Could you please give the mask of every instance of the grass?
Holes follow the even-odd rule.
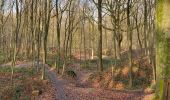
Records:
[[[30,75],[30,76],[35,74],[36,72],[35,68],[14,68],[14,73],[22,73],[26,75]],[[11,67],[4,67],[0,68],[0,73],[10,73],[11,71]]]

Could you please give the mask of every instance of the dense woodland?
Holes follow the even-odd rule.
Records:
[[[157,90],[155,98],[161,98],[166,97],[167,100],[170,95],[162,91],[168,91],[166,86],[165,90],[160,90],[163,88],[163,84],[158,80],[161,76],[163,67],[159,66],[166,66],[168,57],[168,49],[163,49],[169,46],[168,39],[164,38],[168,36],[161,35],[163,34],[162,27],[168,28],[168,17],[169,12],[167,10],[169,5],[168,0],[89,0],[1,0],[0,5],[0,80],[9,79],[8,81],[0,82],[0,99],[5,100],[15,98],[18,100],[22,100],[24,95],[28,96],[27,100],[33,100],[42,99],[41,95],[45,94],[47,90],[53,90],[50,88],[56,88],[51,95],[58,95],[57,97],[45,97],[45,100],[54,100],[58,99],[65,100],[112,100],[149,100],[154,95],[155,89]],[[106,97],[101,97],[97,98],[96,96],[88,97],[90,94],[85,97],[77,94],[73,92],[74,88],[67,94],[67,89],[63,84],[62,89],[58,83],[60,78],[67,81],[66,85],[75,83],[80,88],[87,88],[91,87],[92,89],[99,88],[104,90]],[[39,84],[34,87],[43,85],[37,89],[32,89],[28,92],[28,84],[36,84],[35,83]],[[116,90],[121,90],[122,92],[128,91],[126,97],[121,94],[117,94]],[[20,82],[18,81],[30,81],[33,83]],[[83,83],[84,77],[87,76],[86,82]],[[11,90],[12,91],[8,95],[5,93]],[[30,94],[36,94],[38,91],[38,95],[34,96]],[[74,98],[68,94],[73,93]],[[53,81],[54,75],[56,78],[54,83]],[[3,89],[5,83],[7,88]],[[22,75],[22,79],[17,79]],[[26,80],[26,78],[31,78],[30,80]],[[75,90],[81,93],[77,88]],[[66,92],[60,92],[64,89]],[[53,69],[52,73],[49,69]],[[24,74],[29,73],[29,76]],[[161,88],[156,89],[157,86]],[[67,95],[63,97],[64,93]],[[1,76],[7,76],[4,78]],[[47,89],[43,87],[49,87]],[[129,94],[131,94],[137,95],[135,96]],[[110,95],[107,99],[107,95]],[[115,97],[119,95],[121,97]],[[58,87],[54,85],[59,85]]]

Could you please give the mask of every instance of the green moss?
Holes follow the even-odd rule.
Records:
[[[166,78],[170,76],[170,67],[169,69],[170,62],[168,65],[168,59],[170,59],[169,53],[170,49],[170,42],[167,38],[166,40],[165,34],[164,32],[166,27],[163,26],[164,23],[162,22],[166,20],[166,18],[163,18],[164,14],[168,14],[164,12],[165,11],[164,8],[164,4],[168,1],[164,0],[157,0],[156,11],[156,24],[157,28],[156,37],[156,72],[157,76],[156,91],[154,100],[161,100],[163,99],[164,83],[164,78]]]
[[[154,100],[162,100],[163,96],[163,87],[164,81],[161,79],[160,78],[157,82],[156,87],[157,88],[156,91]]]
[[[157,63],[157,83],[156,87],[155,100],[162,100],[163,96],[164,86],[164,79],[166,79],[170,78],[170,60],[169,62],[170,56],[170,52],[169,54],[170,48],[170,39],[160,37],[158,38],[163,38],[158,41],[157,39],[157,57],[156,55]],[[161,32],[160,33],[161,35]]]
[[[168,53],[170,50],[170,39],[166,39],[166,46],[165,51],[166,53],[165,58],[165,62],[166,66],[165,64],[166,68],[165,73],[165,77],[170,78],[170,53]]]
[[[157,25],[161,25],[163,18],[163,4],[164,0],[157,0],[156,11],[156,17]]]

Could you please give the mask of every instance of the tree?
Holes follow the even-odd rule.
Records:
[[[170,60],[169,62],[170,56],[170,52],[169,54],[170,48],[170,33],[169,35],[170,29],[169,31],[170,25],[170,11],[169,13],[170,5],[170,1],[168,0],[159,0],[157,1],[156,14],[156,47],[156,74],[157,78],[156,89],[156,94],[155,99],[158,100],[169,100],[170,98],[169,91],[170,93],[169,86],[170,68]]]
[[[102,71],[103,71],[103,67],[102,58],[102,0],[98,0],[98,24],[99,38],[99,70]]]
[[[3,32],[4,34],[3,30],[4,18],[4,9],[3,11],[5,1],[3,0],[1,0],[0,3],[0,38],[3,37]],[[2,42],[2,46],[3,46],[4,42],[3,44],[3,39],[5,38],[2,38],[0,42],[1,44]],[[1,47],[0,45],[0,49],[4,48],[4,47]],[[3,51],[4,51],[4,50],[3,49]]]
[[[113,32],[114,49],[115,59],[121,59],[121,46],[123,38],[123,34],[121,26],[122,26],[122,22],[123,24],[125,19],[124,17],[125,13],[125,9],[124,4],[125,1],[116,0],[114,1],[106,0],[106,4],[104,8],[109,12],[109,15],[112,21],[112,27],[114,27],[110,30]],[[107,29],[106,27],[105,29]]]
[[[14,51],[13,52],[13,56],[11,70],[12,70],[11,79],[12,85],[13,83],[13,73],[14,73],[13,69],[15,66],[16,59],[17,49],[18,37],[20,24],[18,23],[20,23],[19,20],[20,22],[19,17],[19,4],[18,0],[15,0],[16,4],[16,18],[17,22],[16,23],[15,33],[14,37],[15,35],[14,42],[15,40],[13,49]]]
[[[58,49],[58,53],[57,57],[58,55],[56,62],[56,66],[58,74],[59,72],[59,64],[60,60],[61,50],[59,49],[61,49],[60,45],[61,47],[60,37],[61,39],[60,33],[61,27],[62,13],[61,14],[59,17],[59,11],[58,7],[59,9],[58,4],[58,0],[56,0],[56,22],[57,26],[56,24],[57,34],[57,39]]]
[[[148,9],[147,0],[144,0],[144,43],[145,51],[145,55],[147,55],[147,33],[148,29],[147,26],[148,28],[148,24],[147,21],[148,23],[147,18],[148,14],[147,7]]]
[[[128,53],[129,51],[129,86],[131,89],[133,81],[132,78],[132,33],[131,29],[130,25],[131,27],[130,18],[130,4],[131,0],[128,0],[127,5],[127,34],[129,43],[128,41],[129,46],[128,44],[129,48],[128,51],[129,49]]]
[[[65,24],[64,35],[63,48],[64,52],[63,57],[64,55],[64,62],[62,72],[62,74],[63,76],[66,69],[66,65],[68,62],[68,60],[71,60],[72,51],[73,43],[73,33],[75,33],[76,32],[78,27],[77,26],[80,21],[79,17],[78,19],[76,19],[77,15],[76,13],[78,5],[79,5],[79,2],[75,0],[71,0],[66,2],[69,4],[67,4],[65,9],[66,9],[67,12],[66,13],[65,23],[64,26]]]
[[[47,39],[49,30],[49,26],[51,14],[51,0],[48,0],[48,2],[45,0],[44,3],[44,24],[43,39],[43,66],[42,75],[42,79],[46,78],[45,77],[45,67],[47,56]]]

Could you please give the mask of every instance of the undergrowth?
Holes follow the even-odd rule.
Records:
[[[14,69],[14,73],[23,73],[29,75],[34,75],[36,72],[35,68],[14,68],[13,71]],[[0,73],[10,73],[11,71],[11,67],[4,67],[0,68]]]

